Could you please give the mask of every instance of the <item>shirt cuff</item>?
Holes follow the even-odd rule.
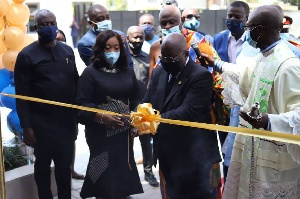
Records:
[[[271,124],[269,116],[268,119],[268,124],[266,130],[270,131],[271,129]]]
[[[224,63],[224,61],[220,60],[216,60],[215,59],[214,64],[218,71],[222,71],[222,67]]]

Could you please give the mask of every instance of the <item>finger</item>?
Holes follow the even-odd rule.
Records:
[[[250,122],[251,119],[246,112],[242,111],[241,110],[239,114],[245,121]]]

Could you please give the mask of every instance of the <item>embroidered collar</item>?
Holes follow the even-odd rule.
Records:
[[[282,41],[282,39],[279,39],[279,40],[270,45],[265,49],[261,51],[261,53],[265,53],[269,51]]]

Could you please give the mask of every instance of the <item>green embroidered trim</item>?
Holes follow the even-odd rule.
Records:
[[[274,84],[272,83],[274,82],[261,77],[260,80],[260,81],[270,85]]]

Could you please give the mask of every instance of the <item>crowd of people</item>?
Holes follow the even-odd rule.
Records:
[[[150,103],[159,112],[162,118],[204,123],[227,125],[243,128],[251,128],[297,135],[300,135],[300,51],[298,42],[289,40],[285,25],[290,18],[286,17],[280,6],[274,5],[260,6],[251,12],[248,4],[242,1],[234,1],[227,9],[226,25],[228,29],[211,36],[200,30],[200,14],[197,9],[189,8],[182,11],[178,8],[175,1],[166,1],[158,15],[144,14],[139,18],[139,23],[129,27],[126,34],[118,30],[113,30],[109,12],[103,5],[95,4],[88,9],[90,29],[77,43],[78,36],[74,32],[73,43],[86,67],[80,77],[78,74],[73,49],[67,45],[64,33],[60,30],[53,12],[43,9],[36,13],[34,27],[38,35],[38,40],[23,49],[18,55],[15,68],[15,80],[16,94],[106,110],[125,115],[135,110],[139,103]],[[231,133],[161,123],[155,134],[144,134],[139,136],[143,156],[142,161],[146,180],[152,187],[160,187],[161,197],[165,199],[267,198],[300,199],[300,149],[298,145]],[[83,198],[95,197],[99,199],[124,199],[143,192],[134,157],[133,144],[134,137],[139,134],[127,116],[114,115],[84,111],[20,100],[16,99],[17,110],[24,133],[24,142],[34,148],[35,161],[34,172],[39,198],[44,199],[53,198],[50,186],[50,165],[53,160],[55,167],[55,174],[59,199],[71,199],[71,177],[84,180],[80,195]],[[78,131],[78,123],[85,125],[85,136],[90,152],[90,156],[85,176],[74,172],[75,150],[75,142]],[[152,170],[152,166],[159,166],[159,176],[155,176]],[[74,17],[72,27],[75,32],[79,25]],[[160,34],[155,23],[155,16],[159,19]],[[224,176],[224,183],[221,179],[221,172]]]

